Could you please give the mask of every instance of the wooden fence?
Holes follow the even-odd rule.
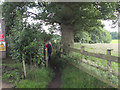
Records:
[[[81,54],[81,58],[80,58],[73,56],[71,57],[73,57],[77,60],[82,63],[84,63],[88,65],[92,66],[98,69],[100,69],[104,71],[107,71],[108,73],[108,78],[110,81],[111,75],[113,75],[118,76],[118,72],[116,72],[113,70],[112,69],[111,61],[112,62],[120,63],[120,57],[115,56],[111,56],[111,53],[112,49],[108,49],[106,55],[102,54],[100,54],[89,52],[84,50],[85,47],[83,46],[82,45],[81,49],[76,49],[69,46],[70,47],[61,46],[61,52],[63,52],[64,48],[68,48],[68,50],[73,52],[80,53]],[[107,60],[107,67],[101,66],[94,63],[90,61],[86,60],[85,60],[84,56],[90,56],[104,60]],[[105,79],[101,78],[98,76],[86,70],[84,70],[86,69],[82,67],[82,70],[91,75],[95,77],[103,82],[104,82],[113,87],[118,88],[120,88],[120,87],[118,87],[118,85],[113,84],[109,81],[107,80],[103,80]],[[74,63],[70,63],[73,65],[78,68],[81,67],[79,66]]]

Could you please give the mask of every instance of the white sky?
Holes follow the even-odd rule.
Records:
[[[112,28],[112,20],[102,20],[102,22],[105,26],[104,25],[105,30],[109,31],[110,32],[118,32],[118,24],[114,25],[117,27]],[[47,26],[43,23],[42,28],[48,33],[49,33],[49,29],[48,31],[49,26]],[[37,22],[35,21],[34,21],[30,18],[29,17],[28,22],[35,23]],[[60,31],[59,31],[57,32],[55,33],[59,35],[60,35]],[[38,20],[38,22],[39,22],[39,21]]]
[[[102,23],[106,26],[104,27],[107,31],[112,32],[118,32],[118,22],[115,26],[117,27],[113,28],[112,29],[113,24],[112,26],[112,20],[102,20]]]
[[[102,20],[102,23],[106,26],[104,27],[107,31],[112,32],[118,32],[118,23],[115,25],[113,25],[117,27],[112,28],[113,24],[112,26],[112,20]],[[39,11],[35,8],[33,9],[29,9],[29,11],[37,14],[38,12]],[[48,26],[45,26],[45,23],[43,26],[43,30],[44,29],[47,31],[45,32],[50,32],[48,30]],[[57,32],[58,35],[60,32]],[[30,21],[30,17],[29,20],[27,21]]]
[[[107,31],[112,32],[118,32],[118,23],[117,23],[115,28],[112,28],[112,20],[102,20],[102,23],[106,26],[104,27]],[[28,10],[34,13],[38,13],[38,11],[35,7],[34,9],[33,9]],[[43,28],[47,31],[45,32],[50,32],[48,30],[48,26],[43,25]],[[31,22],[35,22],[33,21],[29,18],[30,19],[27,21]],[[5,0],[0,0],[0,2],[3,2]],[[58,35],[60,32],[57,32]]]

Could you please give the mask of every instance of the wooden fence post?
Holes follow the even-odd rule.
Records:
[[[108,58],[107,62],[108,74],[108,79],[111,79],[111,72],[110,74],[111,70],[111,61],[109,60],[109,56],[111,56],[111,53],[112,49],[107,49],[107,60]]]
[[[47,48],[45,48],[45,57],[46,63],[46,67],[48,67],[48,59],[47,52]]]
[[[24,79],[26,79],[26,71],[25,62],[26,61],[22,60],[23,64],[24,74]]]
[[[84,55],[83,54],[85,46],[82,46],[81,49],[81,63],[84,59]]]

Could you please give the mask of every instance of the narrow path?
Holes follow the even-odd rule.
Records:
[[[53,70],[55,74],[55,75],[50,83],[46,86],[48,89],[51,88],[61,88],[61,73],[59,69],[60,68],[56,66],[55,63],[51,62],[53,63],[50,65]]]
[[[4,81],[2,81],[1,85],[2,83],[2,87],[0,87],[1,88],[13,88],[13,85],[8,83]]]

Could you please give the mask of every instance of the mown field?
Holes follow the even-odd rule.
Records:
[[[111,43],[120,43],[120,40],[112,40]]]
[[[104,43],[90,44],[84,44],[76,43],[74,44],[74,48],[76,48],[80,49],[82,47],[80,46],[85,46],[85,51],[96,53],[105,54],[107,54],[107,49],[112,49],[112,53],[111,54],[112,56],[120,56],[120,55],[119,55],[120,51],[119,52],[120,47],[118,47],[119,45],[118,40],[112,40],[111,43]],[[107,60],[100,59],[93,57],[89,56],[85,56],[85,59],[92,62],[96,63],[96,64],[107,68]],[[106,73],[101,71],[98,69],[94,69],[96,68],[89,67],[88,69],[98,75],[102,77],[108,78],[106,77],[107,73],[105,74]],[[116,72],[118,73],[118,63],[112,62],[111,65],[112,65],[112,69]],[[112,76],[112,81],[117,84],[118,82],[118,80],[116,76]],[[77,53],[74,53],[74,54],[77,58],[81,58],[81,54]],[[87,69],[88,66],[89,65],[85,65]]]
[[[118,54],[120,53],[119,48],[120,50],[120,47],[118,47],[120,43],[117,43],[120,41],[116,40],[112,40],[111,43],[103,43],[89,44],[84,44],[76,43],[75,42],[74,47],[80,49],[81,45],[85,46],[85,50],[90,52],[99,53],[106,54],[107,49],[112,49],[112,51],[111,55],[116,56],[120,56]]]

